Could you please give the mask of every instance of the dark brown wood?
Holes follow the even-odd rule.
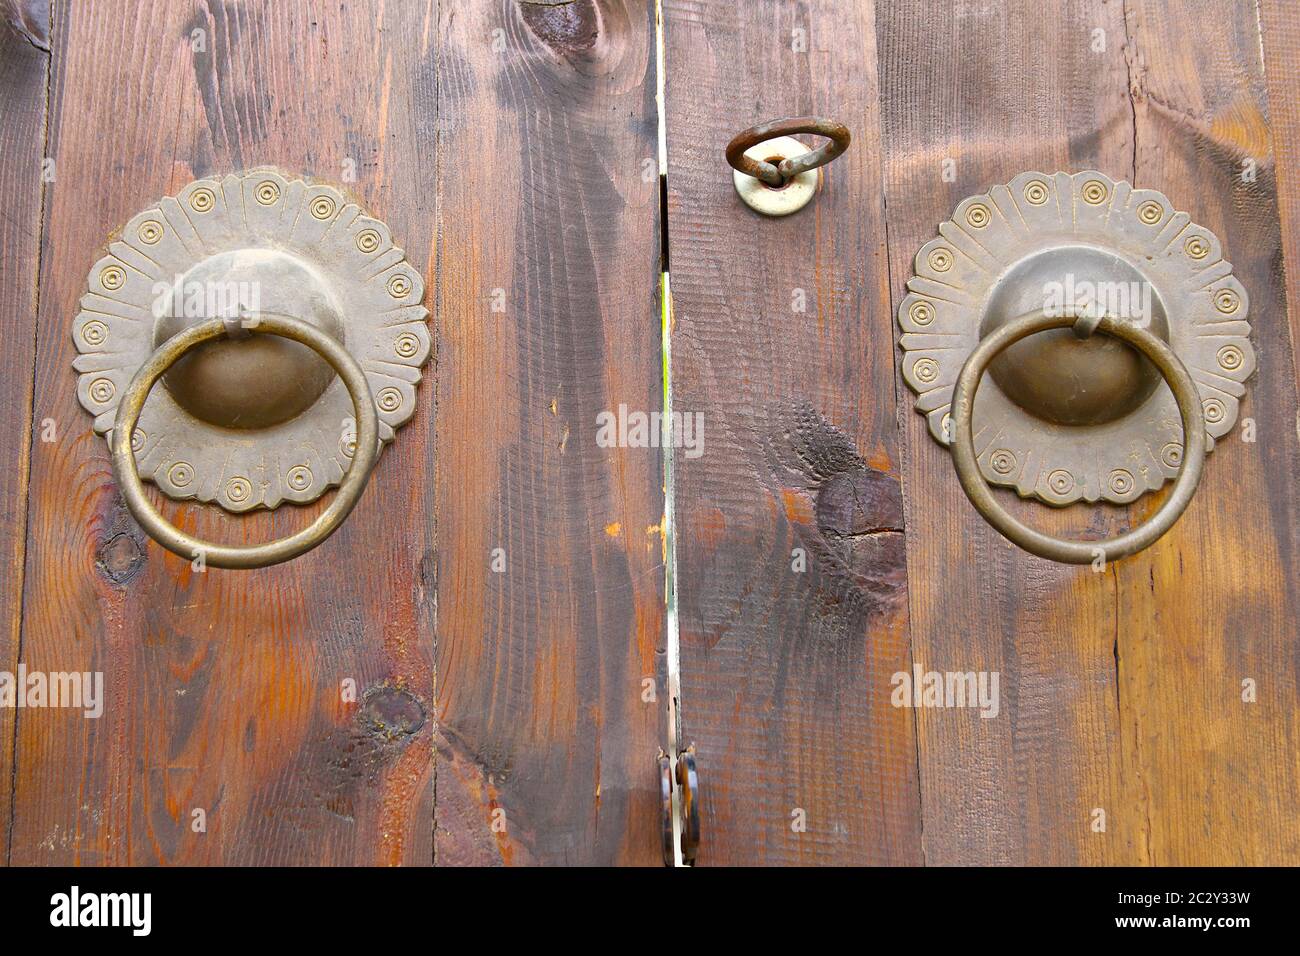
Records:
[[[1157,864],[1272,865],[1300,863],[1300,772],[1293,745],[1300,733],[1296,696],[1300,667],[1295,651],[1300,607],[1300,520],[1295,491],[1300,462],[1296,425],[1296,372],[1288,328],[1277,192],[1256,6],[1253,2],[1144,0],[1127,5],[1137,134],[1136,185],[1161,187],[1217,234],[1250,298],[1253,338],[1260,359],[1236,433],[1219,440],[1194,503],[1166,546],[1119,564],[1116,612],[1121,628],[1119,659],[1124,793],[1146,827],[1146,845],[1127,860]],[[1257,703],[1244,703],[1242,682],[1248,678],[1256,684]],[[1252,419],[1256,441],[1245,443],[1246,418]]]
[[[1271,176],[1242,183],[1239,160],[1268,147],[1253,4],[936,5],[884,0],[878,7],[892,282],[896,305],[918,249],[960,200],[1028,170],[1098,170],[1163,192],[1219,235],[1249,293],[1260,365],[1242,414],[1257,419],[1260,442],[1221,441],[1191,508],[1171,533],[1150,549],[1098,573],[1058,566],[1019,553],[982,523],[957,485],[949,455],[931,439],[900,385],[908,463],[905,471],[914,656],[936,670],[994,669],[1002,673],[1003,717],[986,721],[941,710],[921,713],[919,735],[927,862],[1184,864],[1295,862],[1296,779],[1285,741],[1294,738],[1295,628],[1294,375],[1282,314],[1279,241]],[[1019,509],[1055,533],[1105,535],[1150,515],[1159,500],[1142,500],[1132,508]],[[1258,703],[1241,702],[1244,678],[1259,682]],[[1106,832],[1093,830],[1098,808],[1106,813]]]
[[[659,250],[653,5],[642,0],[566,3],[445,3],[433,32],[439,46],[437,330],[439,373],[437,441],[437,647],[439,742],[436,855],[437,863],[660,863],[657,749],[665,741],[663,495],[659,448],[603,448],[597,444],[597,415],[620,408],[649,413],[661,408],[660,331],[656,298]]]
[[[870,3],[673,0],[665,3],[670,261],[675,315],[672,366],[674,411],[703,415],[703,455],[675,454],[682,741],[696,743],[703,819],[699,864],[919,863],[921,821],[912,712],[890,704],[892,674],[908,670],[908,585],[893,378],[880,164],[874,14]],[[820,115],[849,124],[855,143],[825,170],[821,193],[801,212],[781,220],[764,219],[740,203],[723,150],[732,135],[751,125],[793,115]]]
[[[0,130],[0,318],[5,324],[4,348],[0,350],[0,406],[8,411],[0,421],[0,459],[7,465],[0,473],[0,611],[0,670],[15,674],[21,653],[22,588],[26,533],[33,363],[41,219],[42,181],[49,58],[48,45],[48,4],[42,0],[0,3],[0,101],[5,105]],[[15,709],[0,708],[0,861],[8,858]],[[56,435],[66,436],[68,422],[53,422]]]
[[[905,442],[904,489],[907,507],[913,657],[927,671],[998,671],[1002,712],[993,720],[969,710],[921,710],[918,720],[926,863],[1096,864],[1115,860],[1114,842],[1134,839],[1121,817],[1118,786],[1119,744],[1115,684],[1115,579],[1034,558],[1007,543],[983,521],[961,492],[948,451],[934,442],[900,378],[897,393]],[[1120,178],[1131,177],[1132,133],[1120,5],[1010,4],[948,5],[882,0],[877,4],[891,282],[891,340],[899,337],[893,315],[918,251],[960,200],[1029,170],[1096,169]],[[1024,510],[1038,526],[1062,534],[1078,534],[1079,517],[1030,506]],[[1110,837],[1092,838],[1092,808],[1107,810]],[[1103,512],[1098,531],[1116,532],[1125,519]],[[1103,29],[1107,44],[1103,54],[1091,50],[1092,30]]]
[[[262,572],[198,572],[146,539],[124,511],[112,478],[107,448],[76,401],[69,327],[91,267],[112,232],[143,206],[199,177],[268,163],[339,185],[388,224],[417,267],[432,261],[436,97],[431,48],[437,27],[433,12],[416,5],[334,5],[104,1],[55,4],[51,144],[58,178],[47,191],[33,419],[60,422],[61,441],[33,446],[22,657],[31,669],[105,671],[106,706],[99,721],[64,711],[23,711],[18,719],[11,860],[17,864],[429,864],[432,858],[433,720],[432,624],[434,559],[431,474],[432,369],[427,370],[420,410],[383,456],[360,505],[336,535],[316,552]],[[199,536],[251,544],[301,528],[321,506],[235,518],[210,507],[168,503],[163,514]],[[351,677],[362,694],[359,703],[342,702],[342,682]],[[195,808],[206,810],[207,833],[193,832]]]
[[[648,0],[428,0],[423,4],[74,0],[0,0],[0,312],[7,332],[0,358],[0,452],[12,465],[0,479],[0,670],[104,671],[105,715],[0,707],[0,858],[16,864],[659,864],[661,831],[656,750],[667,743],[664,469],[658,447],[603,447],[598,416],[663,408],[654,5]],[[1278,0],[977,3],[665,0],[673,409],[703,416],[703,455],[674,450],[681,745],[696,744],[703,817],[699,864],[798,863],[1252,864],[1300,862],[1296,622],[1300,617],[1297,398],[1300,33]],[[105,444],[76,400],[69,327],[92,263],[130,215],[195,178],[267,164],[340,186],[389,225],[427,281],[437,345],[415,418],[386,452],[356,513],[319,551],[265,572],[197,572],[144,537],[120,503]],[[1098,170],[1163,192],[1218,235],[1250,297],[1258,364],[1237,432],[1219,442],[1191,508],[1166,539],[1101,573],[1039,561],[1013,548],[979,520],[897,374],[895,310],[917,250],[961,199],[1031,169]],[[807,210],[783,220],[764,220],[739,203],[722,150],[742,127],[800,113],[843,119],[855,136]],[[893,676],[922,670],[999,672],[1000,714],[892,707]],[[163,513],[197,535],[250,544],[303,527],[324,504],[242,517],[168,501]],[[1069,535],[1111,535],[1152,514],[1158,495],[1127,508],[1016,509],[1038,526]]]
[[[1286,0],[1260,0],[1259,12],[1265,73],[1268,89],[1268,116],[1272,133],[1273,163],[1264,170],[1275,175],[1287,280],[1287,302],[1293,360],[1300,348],[1300,19],[1294,5]]]

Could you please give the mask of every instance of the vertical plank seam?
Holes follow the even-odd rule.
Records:
[[[887,167],[889,157],[884,128],[886,105],[883,79],[885,70],[881,44],[874,42],[878,23],[873,5],[871,25],[876,54],[877,132],[880,156],[879,171],[885,253],[884,258],[889,310],[890,348],[895,400],[895,425],[900,458],[899,481],[903,499],[903,516],[902,527],[906,550],[910,497],[907,493],[907,469],[903,463],[911,454],[906,432],[907,417],[911,412],[906,396],[900,394],[901,372],[899,365],[899,350],[893,338],[896,306],[895,299],[896,279],[892,264]],[[919,848],[922,866],[928,866],[925,826],[925,804],[921,754],[920,711],[912,710],[911,732],[916,773],[916,792]],[[907,623],[907,662],[910,673],[915,673],[915,647],[913,623],[917,618],[913,590],[910,586],[906,588],[908,610]]]
[[[431,632],[430,666],[432,678],[431,714],[433,726],[432,745],[430,749],[431,775],[431,806],[430,867],[437,867],[438,825],[438,742],[441,737],[439,705],[438,642],[438,560],[435,556],[435,582],[433,590],[433,624]],[[441,24],[442,0],[433,0],[434,35],[440,39],[434,42],[434,124],[433,176],[435,184],[431,260],[436,270],[441,245],[442,215],[440,162],[442,145],[441,108],[441,42],[446,42],[439,30]],[[431,314],[429,318],[430,336],[433,343],[430,382],[430,395],[433,405],[429,428],[436,451],[437,391],[438,366],[436,333],[440,326],[442,285],[430,274],[430,285],[433,289]],[[436,466],[426,458],[436,482],[438,472]],[[437,555],[438,533],[435,523],[434,548]]]
[[[1286,159],[1290,151],[1275,128],[1271,108],[1274,86],[1270,81],[1268,68],[1269,58],[1264,33],[1263,15],[1260,0],[1255,0],[1256,26],[1259,43],[1260,67],[1264,90],[1265,104],[1269,107],[1268,126],[1273,149],[1274,176],[1277,182],[1277,170]],[[1287,279],[1299,266],[1286,262],[1285,247],[1280,262],[1283,276],[1282,293],[1284,307],[1289,308],[1291,299]],[[1275,190],[1278,209],[1279,229],[1284,237],[1287,224],[1283,218],[1287,211],[1285,207],[1285,191],[1278,181]],[[1296,340],[1294,332],[1295,326],[1288,315],[1288,328],[1294,366],[1300,367],[1300,341]],[[1300,374],[1292,376],[1296,407],[1300,408]],[[1296,414],[1294,425],[1300,438],[1300,413]],[[1283,69],[1285,65],[1284,58],[1278,57]],[[1274,52],[1276,52],[1276,40],[1274,40]]]
[[[891,241],[890,234],[883,137],[883,118],[884,102],[883,85],[878,81],[884,69],[877,47],[877,102],[882,115],[881,144],[882,160],[880,164],[882,211],[885,235],[885,266],[888,288],[891,334],[893,329],[894,298],[895,280],[890,252]],[[925,823],[920,736],[920,714],[914,711],[911,723],[913,751],[916,766],[918,835],[922,866],[929,866],[926,856]],[[900,457],[911,454],[907,442],[905,422],[906,402],[900,401],[899,388],[898,350],[891,341],[890,349],[894,379],[895,407],[895,423]],[[907,590],[908,615],[907,628],[907,661],[910,674],[915,672],[915,650],[913,637],[914,595],[910,586]],[[903,531],[906,542],[908,496],[904,492]],[[900,486],[906,486],[906,468],[900,468]]]
[[[53,62],[56,35],[55,4],[51,1],[49,9],[49,34],[46,48],[29,39],[35,49],[45,54],[46,63],[42,118],[42,135],[41,174],[38,184],[39,195],[36,230],[36,257],[33,284],[33,314],[31,386],[28,392],[27,420],[28,424],[26,472],[22,481],[20,499],[23,511],[22,558],[17,569],[18,582],[19,623],[15,662],[22,661],[26,598],[25,576],[31,512],[28,506],[35,435],[35,394],[37,374],[37,351],[40,329],[39,314],[46,212],[47,186],[44,175],[44,160],[49,157],[51,126],[50,120]],[[18,726],[22,708],[15,707],[10,752],[11,765],[9,818],[7,822],[5,845],[5,866],[12,866],[13,834],[16,821]]]
[[[676,779],[677,754],[685,747],[681,726],[680,634],[676,593],[675,479],[672,440],[672,377],[671,344],[673,309],[670,276],[670,238],[668,216],[668,169],[666,99],[666,24],[662,0],[654,0],[657,139],[659,174],[660,281],[661,409],[661,461],[663,477],[663,504],[660,524],[664,567],[664,630],[668,708],[666,732],[672,776]],[[684,866],[680,840],[683,822],[678,790],[674,787],[671,798],[673,866]]]
[[[1124,26],[1124,55],[1126,71],[1126,93],[1130,108],[1132,149],[1130,180],[1133,188],[1137,189],[1138,135],[1138,126],[1134,94],[1133,53],[1135,46],[1135,40],[1129,28],[1129,13],[1128,0],[1121,0],[1121,16]]]
[[[1124,747],[1125,729],[1122,704],[1123,689],[1121,681],[1121,636],[1120,627],[1122,599],[1118,572],[1113,561],[1110,565],[1110,577],[1113,591],[1114,635],[1112,651],[1114,664],[1116,720],[1118,758],[1116,762],[1119,776],[1114,782],[1117,796],[1122,798],[1125,788],[1125,751]],[[1134,65],[1137,57],[1136,36],[1130,25],[1130,9],[1128,0],[1121,0],[1121,14],[1124,30],[1124,56],[1126,71],[1126,96],[1130,109],[1132,148],[1131,155],[1130,182],[1133,189],[1138,189],[1139,131]],[[1152,827],[1150,817],[1150,800],[1142,797],[1142,815],[1137,817],[1143,828],[1140,838],[1145,852],[1144,864],[1152,866]],[[1134,745],[1136,749],[1139,739],[1135,722]],[[1125,510],[1131,520],[1132,506]],[[1136,722],[1137,716],[1135,711],[1131,716]],[[1140,760],[1135,767],[1140,772]]]

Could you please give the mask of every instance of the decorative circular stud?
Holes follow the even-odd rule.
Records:
[[[227,483],[226,493],[228,498],[233,502],[239,503],[248,499],[252,492],[252,487],[248,479],[241,476],[237,476],[231,478]]]
[[[1015,470],[1017,465],[1017,460],[1014,454],[1005,449],[999,449],[993,453],[990,460],[991,466],[998,473],[1004,475],[1012,474]]]
[[[1133,476],[1128,471],[1121,469],[1116,469],[1109,475],[1108,485],[1112,494],[1121,498],[1129,494],[1134,486]]]
[[[929,266],[936,272],[946,272],[951,268],[953,260],[952,254],[948,249],[940,247],[932,250],[928,257]]]
[[[1095,179],[1085,183],[1081,193],[1083,200],[1092,205],[1099,205],[1105,201],[1109,193],[1109,189],[1107,185]]]
[[[949,419],[954,385],[965,362],[979,345],[1017,318],[1036,311],[1072,319],[1059,327],[1016,341],[992,359],[971,418],[981,479],[1059,507],[1077,501],[1126,503],[1159,488],[1196,463],[1186,462],[1179,405],[1154,362],[1121,336],[1088,333],[1110,318],[1144,330],[1171,349],[1196,384],[1206,437],[1201,455],[1233,427],[1256,360],[1250,341],[1247,294],[1220,253],[1219,241],[1161,194],[1087,170],[1078,174],[1029,172],[958,205],[956,214],[918,251],[908,289],[898,306],[904,376],[935,440],[949,448],[958,422]]]
[[[1049,192],[1047,184],[1040,180],[1035,179],[1027,183],[1024,187],[1023,194],[1026,201],[1033,205],[1041,205],[1046,202]]]
[[[1069,472],[1062,469],[1057,469],[1048,476],[1048,482],[1053,491],[1061,495],[1067,494],[1073,487],[1075,482],[1073,477]]]
[[[115,396],[116,388],[111,380],[100,378],[91,382],[88,391],[92,400],[97,406],[109,403]]]
[[[392,276],[388,283],[387,287],[390,295],[396,298],[401,298],[405,296],[410,292],[411,286],[411,280],[405,275],[400,273]]]
[[[927,358],[921,358],[913,368],[913,373],[917,380],[924,382],[933,381],[938,374],[939,370],[938,364],[931,359]]]
[[[136,373],[170,338],[217,318],[233,334],[206,341],[170,368],[139,411],[138,472],[172,498],[212,502],[232,512],[312,501],[342,482],[357,458],[353,402],[334,368],[298,339],[256,334],[261,324],[275,318],[298,320],[328,336],[359,361],[378,417],[377,453],[414,414],[417,387],[431,347],[421,279],[391,240],[388,228],[331,188],[263,169],[193,183],[135,216],[94,266],[73,329],[80,398],[100,434],[111,434],[122,394]]]
[[[1157,224],[1164,218],[1164,211],[1163,206],[1158,202],[1152,201],[1148,201],[1141,204],[1138,208],[1138,214],[1139,218],[1144,224],[1151,225]]]
[[[119,289],[125,284],[126,278],[126,274],[122,267],[111,265],[102,270],[100,274],[100,280],[102,285],[106,290],[115,291]]]
[[[1240,348],[1235,345],[1226,345],[1218,351],[1217,358],[1219,365],[1224,369],[1228,371],[1232,371],[1240,367],[1244,360],[1244,356]]]
[[[97,320],[92,320],[85,323],[82,327],[82,339],[87,345],[94,346],[102,345],[105,341],[107,337],[107,327],[104,323]]]
[[[419,338],[411,333],[403,333],[396,338],[394,345],[394,350],[398,356],[405,358],[410,358],[420,350],[421,346]]]
[[[185,487],[189,485],[193,479],[194,473],[193,468],[189,463],[181,461],[174,464],[168,469],[168,477],[171,482],[178,487]]]
[[[189,199],[189,205],[195,211],[201,213],[206,213],[210,211],[214,208],[216,200],[214,190],[204,187],[194,188],[190,194]]]

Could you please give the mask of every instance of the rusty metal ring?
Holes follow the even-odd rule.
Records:
[[[143,406],[157,380],[182,356],[207,342],[227,336],[227,324],[217,317],[179,332],[160,345],[131,380],[119,406],[110,440],[114,472],[128,509],[142,528],[162,546],[184,558],[201,558],[206,566],[231,569],[248,569],[268,566],[297,557],[322,543],[344,522],[363,492],[379,454],[378,417],[364,371],[346,349],[332,337],[313,326],[293,318],[262,313],[248,331],[285,337],[309,346],[328,362],[345,384],[352,398],[357,421],[356,452],[331,504],[309,526],[287,537],[256,546],[228,546],[204,542],[171,525],[148,499],[137,468],[132,441]]]
[[[851,140],[850,132],[845,125],[829,119],[809,116],[780,119],[751,127],[736,135],[726,147],[726,160],[737,171],[760,180],[770,186],[779,188],[800,173],[817,168],[835,159],[847,149]],[[816,134],[829,140],[816,149],[798,156],[783,158],[779,165],[745,156],[745,151],[767,140],[798,133]]]
[[[1095,330],[1119,338],[1142,352],[1161,373],[1175,397],[1182,418],[1184,449],[1173,489],[1151,520],[1117,537],[1094,541],[1069,541],[1042,533],[1017,520],[998,501],[981,474],[973,438],[972,410],[981,378],[992,360],[1011,344],[1036,333],[1076,325],[1080,317],[1070,314],[1055,316],[1039,311],[1020,316],[981,340],[962,367],[955,385],[951,407],[954,463],[961,486],[981,516],[1006,538],[1035,555],[1064,563],[1087,564],[1098,559],[1116,560],[1148,547],[1169,530],[1188,506],[1199,482],[1207,450],[1206,425],[1199,392],[1184,364],[1164,341],[1145,329],[1108,315],[1098,321]]]

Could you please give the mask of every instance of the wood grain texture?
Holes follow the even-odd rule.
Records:
[[[653,10],[645,0],[523,3],[443,3],[436,34],[443,40],[437,71],[440,97],[437,296],[439,359],[437,466],[439,544],[437,647],[439,746],[436,811],[436,863],[657,864],[660,860],[656,750],[665,741],[663,495],[659,449],[597,445],[597,415],[621,406],[645,413],[661,408],[660,332],[656,296],[659,251]],[[645,679],[656,681],[655,700],[642,699]]]
[[[992,720],[970,710],[922,710],[918,722],[926,859],[928,864],[1097,864],[1114,862],[1137,836],[1119,812],[1119,744],[1114,653],[1118,637],[1114,577],[1036,559],[1002,539],[976,514],[957,482],[949,452],[934,442],[901,379],[897,390],[905,442],[904,470],[913,654],[926,671],[999,671],[1002,712]],[[882,90],[883,143],[893,315],[912,271],[914,254],[962,199],[1032,169],[1048,172],[1094,168],[1121,179],[1132,177],[1132,128],[1120,4],[935,4],[883,0],[876,7]],[[1061,534],[1079,534],[1079,514],[1024,507],[1036,526]],[[1110,535],[1124,526],[1123,513],[1100,512],[1092,533]],[[1099,806],[1111,817],[1107,837],[1092,837],[1090,813]],[[1092,30],[1106,31],[1106,52],[1091,50]]]
[[[1256,442],[1244,443],[1242,428],[1220,440],[1208,464],[1195,501],[1167,541],[1118,566],[1119,667],[1124,790],[1138,818],[1146,821],[1146,842],[1131,859],[1155,864],[1274,865],[1300,863],[1300,727],[1296,642],[1300,605],[1300,576],[1296,564],[1300,533],[1295,487],[1300,470],[1295,397],[1296,373],[1288,326],[1272,135],[1254,2],[1142,0],[1127,5],[1137,137],[1136,185],[1162,188],[1218,236],[1247,292],[1259,365],[1240,415],[1254,421]],[[1257,703],[1242,702],[1242,682],[1248,678],[1257,684]],[[1242,175],[1253,164],[1255,177]]]
[[[1269,122],[1272,132],[1275,176],[1287,280],[1287,304],[1293,356],[1300,351],[1300,16],[1294,0],[1261,0],[1258,7],[1268,94]]]
[[[200,176],[268,164],[337,184],[387,223],[419,269],[432,258],[433,18],[428,6],[99,1],[56,3],[53,19],[52,151],[58,167],[46,204],[33,418],[60,422],[61,442],[33,445],[23,656],[31,669],[105,672],[106,710],[98,721],[65,710],[23,711],[18,719],[11,860],[23,864],[427,864],[432,861],[432,656],[432,607],[431,370],[427,370],[420,410],[384,455],[359,506],[337,534],[316,551],[273,570],[199,573],[146,539],[124,510],[111,475],[108,448],[76,401],[69,326],[92,265],[112,231],[141,208]],[[167,503],[163,514],[200,537],[251,544],[298,529],[323,506],[238,517],[197,505]],[[344,704],[341,683],[354,678],[362,698]],[[207,833],[192,832],[192,809],[207,810]],[[342,182],[346,159],[355,165],[356,183]]]
[[[0,6],[0,101],[5,105],[0,130],[0,321],[4,321],[4,347],[0,352],[0,407],[10,410],[0,422],[0,459],[9,464],[0,474],[0,593],[0,671],[14,673],[21,656],[22,587],[26,532],[32,384],[42,192],[42,161],[44,148],[48,67],[47,2],[13,2]],[[0,860],[7,860],[11,819],[11,784],[16,709],[0,708]]]
[[[670,262],[675,313],[672,378],[674,411],[703,415],[703,455],[675,454],[682,740],[697,744],[703,811],[701,864],[920,863],[920,820],[912,711],[890,706],[891,675],[908,669],[908,596],[892,371],[892,344],[881,198],[874,14],[870,4],[669,0],[665,5]],[[726,144],[741,128],[785,116],[821,114],[849,123],[856,143],[825,170],[820,193],[805,210],[782,220],[766,220],[740,203],[723,153]]]
[[[1028,170],[1094,169],[1164,192],[1220,237],[1249,293],[1260,366],[1241,414],[1258,420],[1259,443],[1221,440],[1191,508],[1172,532],[1148,550],[1095,574],[1090,569],[1055,566],[1014,550],[979,520],[957,485],[948,453],[932,441],[901,386],[907,453],[905,475],[914,653],[935,670],[997,669],[1002,672],[1003,718],[955,720],[948,711],[923,712],[918,726],[927,862],[1176,864],[1295,862],[1295,660],[1295,513],[1294,372],[1281,303],[1280,253],[1253,4],[1082,3],[1065,6],[960,4],[942,12],[921,3],[885,0],[878,6],[892,278],[896,306],[917,250],[960,199]],[[1103,537],[1151,515],[1162,495],[1125,509],[1073,508],[1057,513],[1025,504],[1019,510],[1055,533]],[[1241,182],[1239,161],[1249,154],[1260,160],[1256,182]],[[1259,681],[1259,702],[1242,704],[1241,680]],[[1092,831],[1094,807],[1107,811],[1106,833]],[[942,162],[954,159],[955,182],[943,181]]]

